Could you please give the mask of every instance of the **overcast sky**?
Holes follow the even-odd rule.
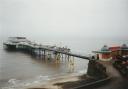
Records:
[[[80,37],[84,38],[89,37],[111,37],[128,38],[128,0],[0,0],[0,29],[1,35],[6,36],[39,36],[50,37],[48,36],[55,37]]]

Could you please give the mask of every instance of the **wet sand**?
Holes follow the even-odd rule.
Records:
[[[62,89],[62,85],[61,87],[62,83],[65,84],[65,83],[79,81],[80,80],[80,76],[77,76],[68,75],[64,76],[51,80],[44,84],[35,85],[31,86],[32,87],[27,89]],[[59,84],[60,84],[60,85],[59,86]]]
[[[75,76],[69,75],[65,76],[55,79],[49,81],[45,84],[35,85],[31,86],[31,88],[26,88],[29,89],[70,89],[71,88],[80,86],[91,82],[96,81],[96,80],[90,77],[85,74],[79,76]]]
[[[70,76],[64,76],[60,78],[54,79],[50,81],[45,84],[30,86],[32,87],[27,89],[69,89],[83,85],[91,82],[96,81],[96,80],[86,75],[76,76],[72,76],[68,75]]]
[[[56,79],[51,81],[44,85],[36,86],[28,89],[71,89],[71,88],[83,85],[96,80],[92,79],[85,75],[82,76],[64,76],[66,77]],[[113,67],[111,62],[103,62],[99,61],[100,63],[104,65],[107,69],[107,76],[108,74],[111,78],[112,77],[111,81],[108,82],[102,85],[94,86],[96,87],[86,88],[87,89],[128,89],[128,79],[123,77],[122,76],[117,70]],[[81,88],[79,89],[85,89],[83,88],[85,87]]]

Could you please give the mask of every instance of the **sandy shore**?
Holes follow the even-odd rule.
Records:
[[[91,82],[96,81],[96,80],[89,77],[87,75],[75,76],[67,75],[69,76],[65,76],[55,79],[49,81],[45,84],[37,85],[38,86],[33,86],[27,89],[71,89],[71,88],[79,86],[84,85]],[[122,75],[112,66],[111,62],[99,62],[102,64],[107,68],[107,75],[111,76],[112,77],[111,81],[108,82],[108,83],[101,85],[99,85],[94,88],[95,87],[91,88],[87,88],[90,89],[128,89],[127,84],[128,86],[128,80],[126,78],[122,77]]]
[[[62,76],[58,78],[51,80],[44,84],[33,85],[33,86],[26,88],[29,89],[71,89],[71,88],[80,86],[91,82],[96,81],[95,79],[91,78],[85,74],[82,74],[84,75],[74,76],[70,75]]]
[[[39,84],[33,85],[28,87],[27,89],[63,89],[62,86],[58,85],[59,84],[70,82],[75,82],[80,80],[80,76],[82,75],[67,75],[59,77],[58,78],[47,81],[45,84]]]

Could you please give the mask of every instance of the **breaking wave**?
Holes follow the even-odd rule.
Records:
[[[8,83],[8,86],[6,87],[2,87],[2,89],[23,89],[28,87],[29,86],[42,83],[47,81],[50,80],[49,76],[44,76],[40,75],[35,78],[31,80],[26,80],[26,81],[14,79],[9,79],[7,83]]]
[[[24,89],[29,87],[33,85],[42,84],[46,83],[47,81],[55,79],[66,75],[70,75],[69,74],[73,76],[76,76],[84,74],[88,71],[85,70],[81,70],[76,72],[70,73],[63,73],[50,76],[46,76],[40,75],[34,78],[35,79],[28,80],[24,81],[26,80],[22,81],[24,80],[10,79],[9,79],[7,83],[8,83],[8,86],[6,87],[1,88],[4,89]]]

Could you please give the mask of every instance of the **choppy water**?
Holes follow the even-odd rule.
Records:
[[[78,73],[86,73],[88,61],[86,60],[75,58],[75,61],[74,70],[71,70],[68,65],[68,61],[67,63],[66,60],[61,61],[61,63],[60,64],[56,64],[53,60],[47,62],[42,60],[38,58],[35,58],[30,55],[20,52],[14,52],[16,51],[11,52],[4,50],[2,46],[2,42],[1,41],[0,48],[0,88],[5,87],[8,89],[9,86],[16,87],[26,86],[31,84],[40,82],[44,82],[56,77],[65,75],[73,73],[73,74]],[[59,42],[61,42],[61,46],[65,46],[66,45],[70,48],[71,48],[73,52],[85,55],[90,54],[92,50],[95,50],[99,48],[103,45],[106,44],[111,45],[115,45],[113,44],[119,45],[123,43],[127,43],[127,41],[123,40],[116,39],[114,40],[89,39],[81,40],[65,40],[49,41],[51,40],[45,41],[40,40],[42,39],[36,39],[41,43],[54,45],[52,44],[59,44]],[[34,38],[33,40],[35,40]]]

